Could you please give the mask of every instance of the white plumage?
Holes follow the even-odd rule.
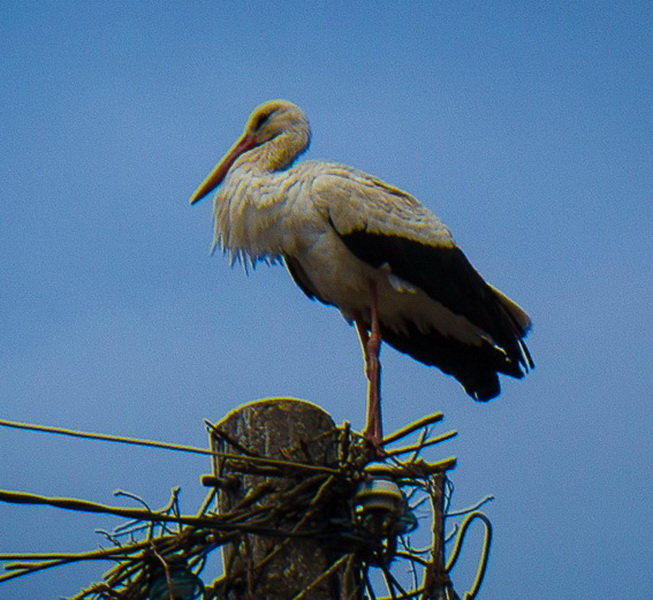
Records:
[[[285,100],[276,100],[261,105],[252,113],[241,137],[192,196],[192,204],[217,188],[214,201],[215,243],[230,253],[233,258],[254,261],[283,259],[294,280],[308,296],[338,307],[348,321],[355,322],[365,351],[369,387],[367,436],[378,445],[381,437],[378,352],[381,339],[426,364],[435,365],[458,379],[473,398],[486,401],[500,393],[497,372],[520,378],[533,364],[523,340],[531,324],[528,315],[515,303],[486,283],[476,272],[457,247],[448,228],[412,196],[365,173],[343,165],[309,160],[291,168],[293,161],[307,148],[311,138],[308,121],[299,107]]]

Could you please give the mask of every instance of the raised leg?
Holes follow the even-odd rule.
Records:
[[[365,358],[366,374],[368,381],[367,408],[366,423],[364,431],[365,437],[379,450],[381,446],[382,434],[381,399],[380,394],[380,380],[381,368],[379,358],[381,342],[382,341],[378,311],[378,299],[376,286],[371,282],[370,307],[370,319],[369,334],[367,324],[358,316],[355,321]]]

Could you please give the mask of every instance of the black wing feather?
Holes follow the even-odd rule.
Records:
[[[485,341],[479,346],[471,346],[444,336],[433,330],[425,333],[412,324],[405,324],[401,333],[381,324],[382,339],[397,350],[407,354],[427,365],[436,366],[445,373],[454,376],[463,386],[469,395],[478,401],[487,401],[497,396],[500,392],[500,386],[497,374],[499,372],[518,378],[523,377],[523,372],[507,359],[505,355]]]
[[[499,365],[496,360],[480,360],[484,367],[480,370],[487,373],[491,369],[495,380],[497,371],[516,377],[523,376],[522,366],[526,370],[533,365],[522,339],[526,332],[507,310],[492,289],[477,272],[460,249],[456,247],[433,246],[398,236],[373,233],[362,230],[356,230],[345,234],[337,232],[342,241],[355,256],[376,268],[387,265],[392,273],[424,291],[429,297],[457,315],[461,315],[490,335],[497,345],[505,351],[507,357],[489,344],[482,354],[503,357]],[[387,330],[383,338],[399,350],[410,354],[422,362],[436,365],[462,380],[454,371],[456,365],[465,365],[461,372],[472,372],[473,361],[469,362],[470,348],[466,345],[464,351],[456,349],[449,358],[445,349],[454,346],[455,342],[431,332],[425,334],[416,329],[407,336]],[[482,387],[488,388],[485,396],[490,394],[491,384],[487,381]],[[477,373],[472,379],[482,377]],[[412,343],[406,337],[413,339]]]

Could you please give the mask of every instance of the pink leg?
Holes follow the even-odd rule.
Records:
[[[380,394],[380,373],[381,369],[379,358],[381,342],[382,341],[378,313],[378,300],[376,287],[372,282],[371,287],[371,296],[370,311],[371,321],[369,335],[366,325],[360,317],[356,317],[356,326],[364,352],[368,385],[367,410],[366,423],[364,431],[365,437],[379,450],[382,439],[381,401]]]

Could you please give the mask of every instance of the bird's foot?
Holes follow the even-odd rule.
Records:
[[[382,445],[382,441],[375,438],[372,438],[365,434],[364,438],[370,451],[372,461],[373,460],[383,460],[386,456],[386,452]]]
[[[372,414],[368,420],[363,435],[366,442],[373,452],[375,458],[381,458],[385,457],[385,451],[383,447],[383,438],[380,420],[377,415]]]

